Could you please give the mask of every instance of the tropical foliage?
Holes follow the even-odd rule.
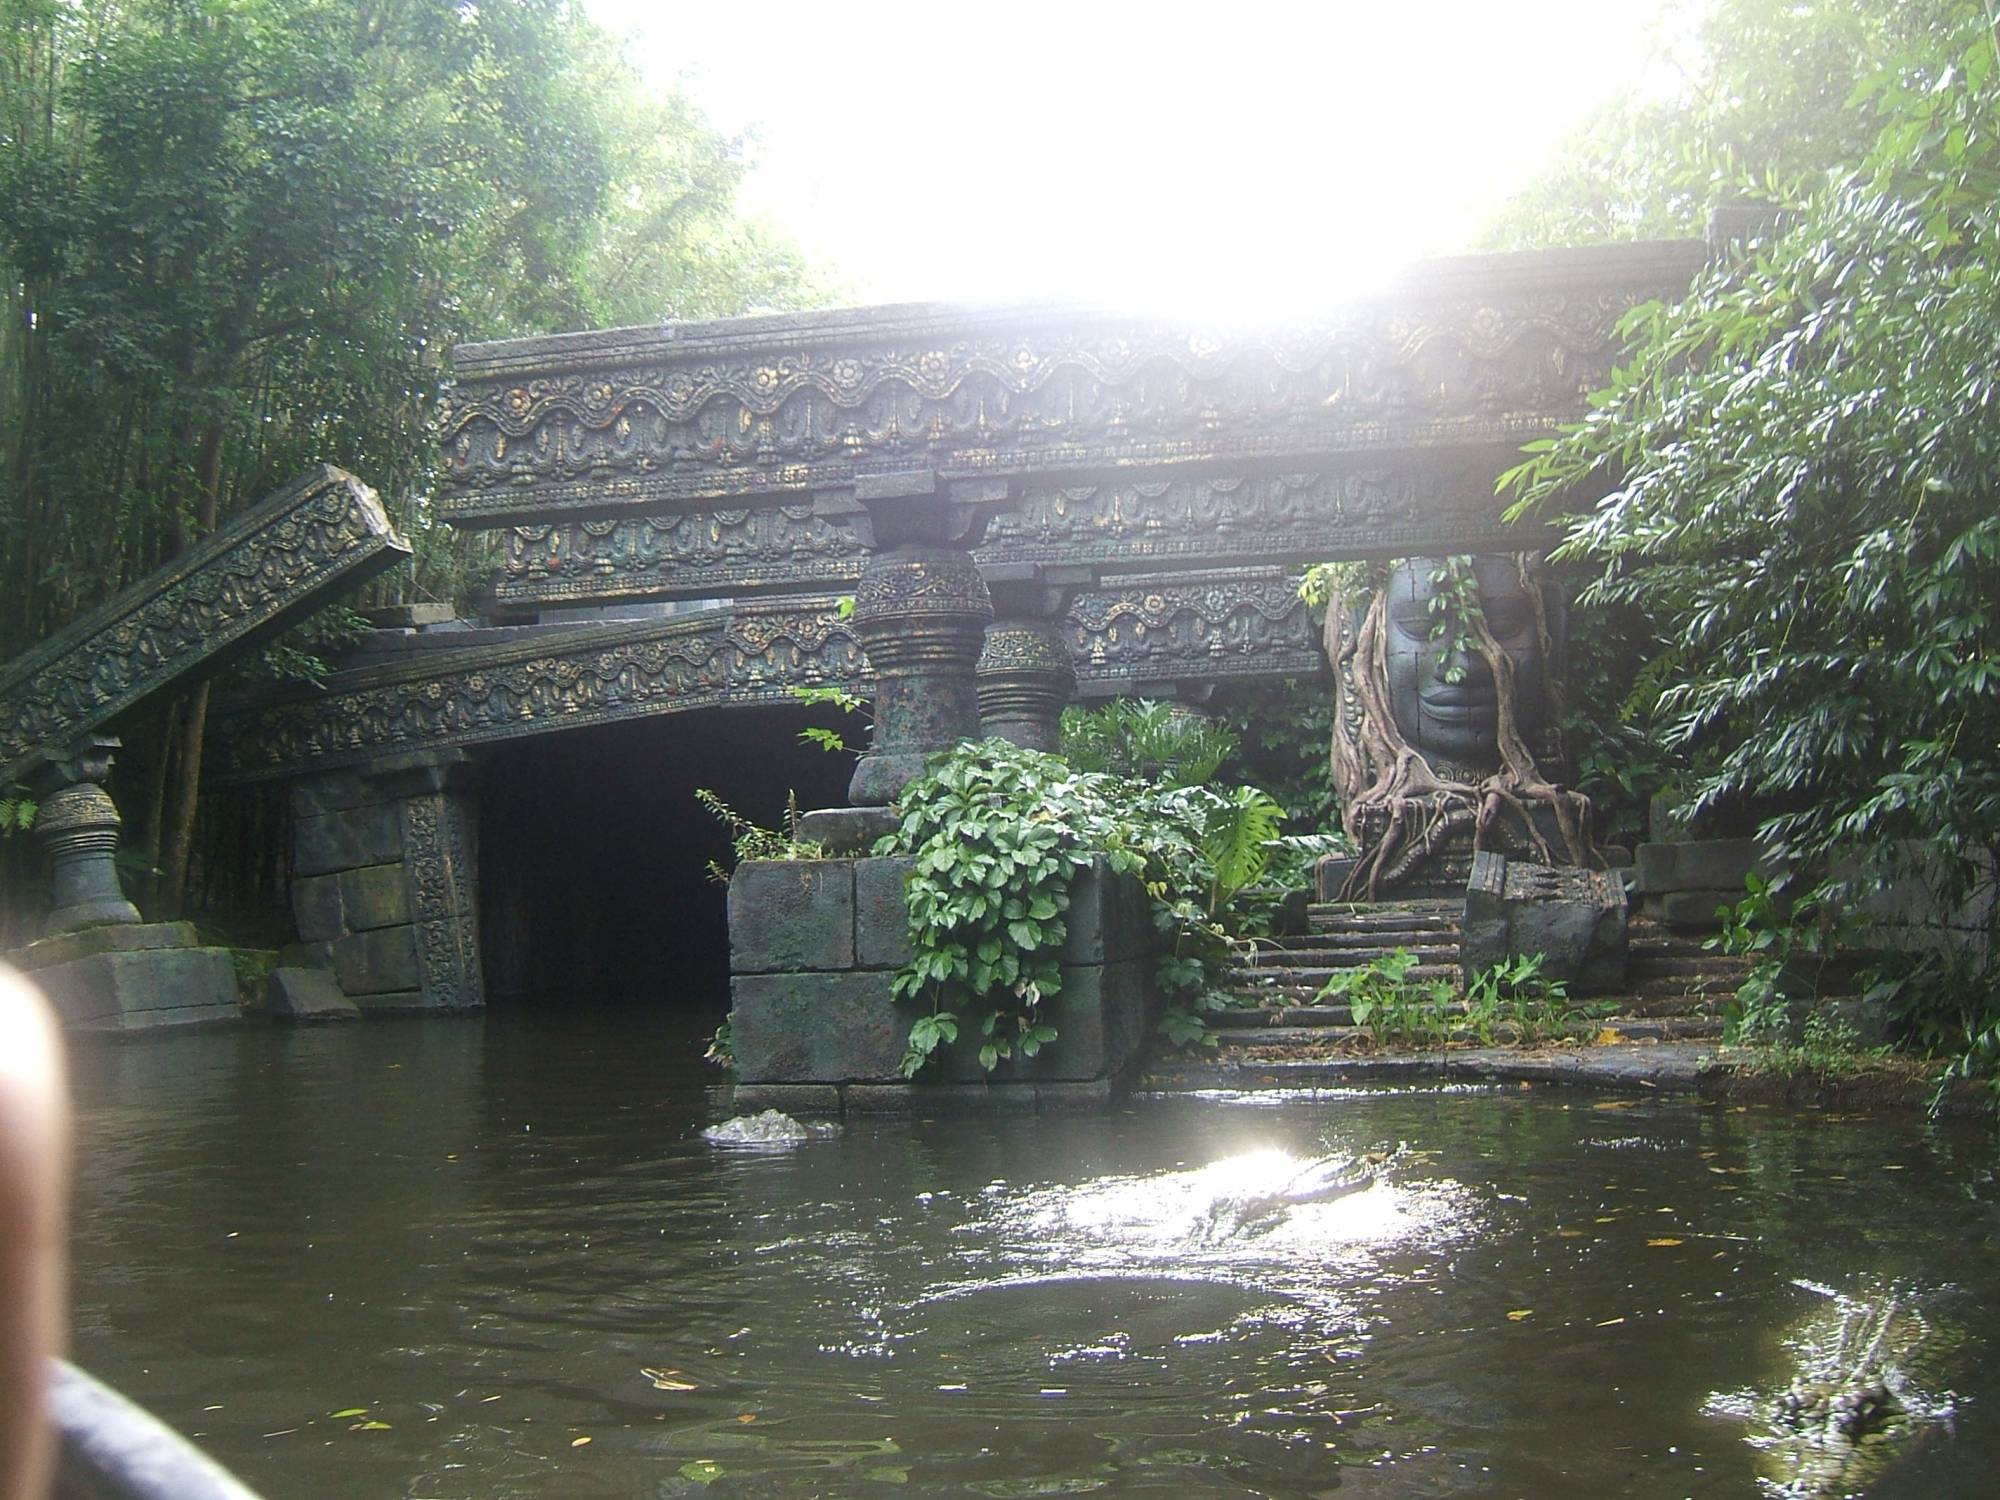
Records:
[[[937,1050],[967,1035],[985,1069],[1018,1052],[1031,1057],[1056,1037],[1044,1005],[1060,993],[1071,884],[1095,860],[1145,883],[1159,944],[1156,978],[1170,1001],[1163,1029],[1172,1040],[1192,1040],[1201,1034],[1200,1014],[1226,1003],[1220,988],[1230,952],[1226,922],[1231,902],[1263,872],[1281,815],[1276,803],[1255,787],[1215,788],[1080,769],[1066,759],[988,739],[940,756],[897,800],[902,823],[875,852],[915,856],[906,892],[915,956],[893,981],[896,996],[917,1006],[904,1071],[914,1074]],[[1092,742],[1117,737],[1112,724],[1098,724]]]
[[[1826,901],[1847,910],[1886,880],[1921,881],[1938,913],[1983,913],[1985,965],[1972,993],[1934,997],[1960,1018],[1952,1045],[1975,1062],[2000,1060],[2000,969],[1993,960],[1996,860],[2000,858],[2000,520],[1993,487],[2000,447],[2000,41],[1980,0],[1941,0],[1895,8],[1839,4],[1784,8],[1866,32],[1843,122],[1823,140],[1837,166],[1830,175],[1765,185],[1778,196],[1761,234],[1712,266],[1678,304],[1641,307],[1626,321],[1634,352],[1582,424],[1538,449],[1510,479],[1526,506],[1548,504],[1586,480],[1610,481],[1605,499],[1572,522],[1559,556],[1594,568],[1586,600],[1644,611],[1665,643],[1656,708],[1670,743],[1692,754],[1695,809],[1735,800],[1755,806],[1777,858]],[[1865,123],[1866,147],[1845,149]],[[1926,1008],[1904,992],[1905,1014]]]
[[[449,599],[480,571],[479,549],[436,525],[426,503],[435,447],[428,424],[451,346],[463,340],[668,316],[711,316],[813,296],[795,252],[736,216],[732,198],[747,164],[742,144],[718,134],[685,99],[652,95],[571,0],[0,0],[0,403],[0,658],[14,653],[181,550],[222,518],[318,461],[343,464],[376,486],[420,548],[415,577],[386,587]],[[122,799],[166,869],[164,907],[174,907],[194,814],[206,696],[198,688],[148,732],[128,737],[129,765],[151,765],[147,795]]]

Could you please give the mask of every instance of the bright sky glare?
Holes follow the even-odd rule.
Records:
[[[976,302],[1056,298],[1184,313],[1249,315],[1324,305],[1375,284],[1406,259],[1459,250],[1495,205],[1527,178],[1567,128],[1646,67],[1655,0],[841,0],[586,0],[599,22],[632,39],[633,56],[657,84],[680,83],[726,131],[755,130],[759,165],[744,196],[838,276],[852,302],[937,298]]]

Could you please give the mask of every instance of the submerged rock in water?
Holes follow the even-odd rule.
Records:
[[[805,1124],[775,1109],[768,1109],[758,1114],[739,1116],[701,1131],[702,1138],[714,1144],[729,1145],[789,1146],[836,1133],[838,1127],[831,1124]]]

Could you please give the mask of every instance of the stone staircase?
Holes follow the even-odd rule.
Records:
[[[1406,949],[1417,961],[1405,978],[1418,985],[1441,979],[1459,988],[1460,901],[1412,900],[1359,905],[1324,903],[1309,907],[1309,931],[1300,936],[1262,941],[1230,977],[1239,1008],[1209,1016],[1209,1024],[1225,1054],[1233,1048],[1315,1047],[1365,1037],[1345,1003],[1318,1003],[1319,991],[1335,972],[1363,967]],[[1750,960],[1706,951],[1699,936],[1681,935],[1645,917],[1633,917],[1629,930],[1630,963],[1626,996],[1616,998],[1616,1013],[1589,1023],[1592,1032],[1613,1031],[1626,1040],[1690,1041],[1720,1038],[1723,1007],[1741,983]]]

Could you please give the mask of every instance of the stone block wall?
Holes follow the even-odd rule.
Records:
[[[293,874],[290,897],[304,964],[332,971],[345,994],[365,1011],[449,1011],[483,1005],[478,946],[476,860],[469,769],[459,758],[444,756],[402,761],[364,772],[341,771],[304,780],[293,787]]]
[[[1108,1096],[1112,1083],[1137,1060],[1151,1023],[1150,914],[1140,883],[1101,864],[1079,876],[1072,890],[1061,993],[1047,1005],[1058,1039],[1035,1058],[1011,1057],[989,1075],[979,1067],[973,1027],[927,1068],[922,1084],[903,1081],[899,1069],[913,1012],[890,1000],[892,974],[911,956],[903,884],[913,862],[905,857],[873,857],[812,861],[752,861],[739,866],[729,885],[733,1035],[740,1107],[895,1112],[937,1107],[1062,1108]]]

